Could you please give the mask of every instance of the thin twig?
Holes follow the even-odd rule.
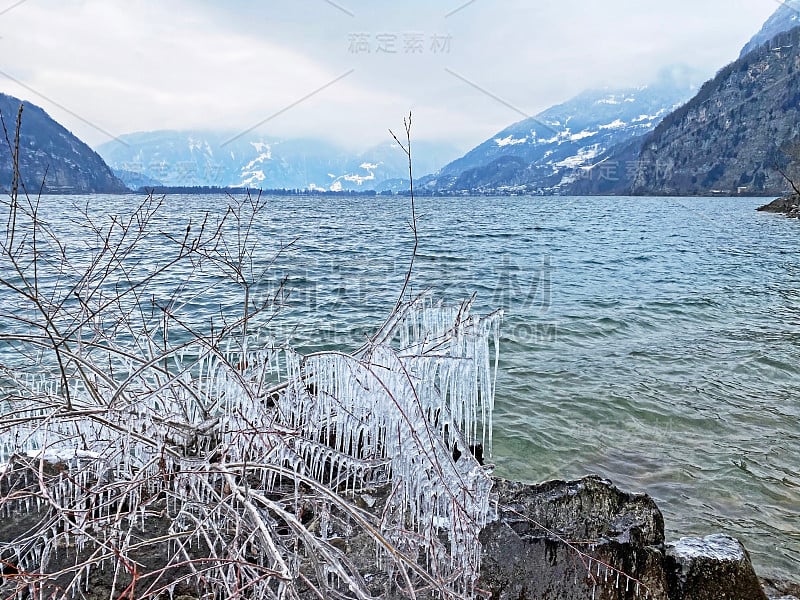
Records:
[[[412,162],[411,132],[412,122],[412,115],[410,111],[408,117],[404,119],[404,126],[406,137],[406,145],[402,143],[390,128],[389,132],[395,141],[407,156],[408,166],[411,219],[410,224],[414,239],[414,242],[407,272],[393,313],[397,312],[404,301],[406,291],[409,285],[413,269],[419,243],[417,227],[417,218],[415,208],[414,183],[413,177]]]

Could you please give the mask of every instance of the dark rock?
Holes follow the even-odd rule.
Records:
[[[666,566],[670,591],[669,600],[768,600],[754,571],[747,552],[738,540],[722,534],[714,534],[704,538],[686,537],[668,545],[666,553]]]
[[[487,527],[481,536],[484,547],[481,580],[478,585],[491,593],[493,599],[551,599],[566,600],[579,599],[668,598],[666,577],[663,568],[664,525],[661,513],[650,497],[622,492],[608,481],[594,475],[581,480],[569,482],[556,481],[538,485],[527,485],[501,480],[496,481],[495,490],[499,495],[498,520]]]
[[[791,216],[797,216],[798,208],[800,205],[800,195],[795,193],[781,197],[761,207],[757,208],[757,211],[787,214]]]
[[[64,597],[60,592],[76,573],[75,565],[90,559],[94,550],[90,543],[79,548],[74,536],[65,536],[54,507],[46,503],[38,504],[32,500],[39,495],[41,482],[57,479],[68,473],[70,460],[48,455],[40,462],[39,458],[14,455],[0,472],[0,499],[15,498],[19,500],[3,502],[0,520],[0,598]],[[170,584],[174,595],[184,594],[184,598],[198,598],[191,577],[191,569],[184,564],[176,564],[169,547],[163,540],[169,532],[171,520],[159,515],[165,507],[163,499],[151,503],[149,507],[153,514],[141,523],[131,523],[130,532],[140,540],[155,540],[151,543],[139,542],[136,549],[126,554],[129,565],[136,564],[138,574],[143,575],[138,590],[167,588]],[[84,600],[100,600],[108,598],[115,587],[115,568],[96,568],[81,576],[87,591],[80,597]],[[41,552],[28,552],[33,548],[42,548],[43,535],[52,535],[60,535],[59,551],[44,558]],[[116,575],[117,591],[132,583],[132,576],[123,567]],[[207,555],[205,548],[201,546],[188,551],[188,557],[193,560]],[[36,581],[33,585],[15,577],[24,572],[27,581]],[[28,595],[30,585],[36,588],[37,595]],[[31,562],[34,556],[41,558],[37,563]]]
[[[767,600],[743,546],[736,539],[719,534],[701,538],[685,538],[665,546],[663,517],[654,501],[648,495],[635,495],[621,491],[608,481],[593,475],[577,481],[557,481],[536,485],[527,485],[501,480],[496,481],[494,490],[498,495],[498,520],[486,527],[481,538],[484,545],[480,586],[496,600],[556,599],[560,600],[652,598],[659,600]],[[774,585],[775,597],[783,599],[799,589],[786,584]]]

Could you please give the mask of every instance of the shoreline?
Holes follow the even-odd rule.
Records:
[[[630,598],[648,598],[654,600],[800,600],[800,583],[759,578],[742,543],[729,535],[711,532],[703,537],[683,537],[672,542],[665,538],[663,514],[649,494],[627,492],[595,474],[571,481],[556,480],[535,484],[526,484],[493,477],[492,499],[497,515],[481,531],[482,563],[477,587],[489,593],[492,600],[626,600]],[[381,565],[375,563],[373,538],[357,529],[349,536],[339,539],[336,544],[358,568],[366,580],[381,582],[386,578]],[[0,546],[22,538],[43,513],[19,508],[0,521]],[[81,559],[86,550],[77,548],[74,542],[37,571],[46,576],[37,583],[43,590],[56,585],[45,573],[56,573]],[[94,569],[84,598],[110,597],[115,568]],[[391,492],[385,489],[354,492],[353,502],[368,510],[378,511],[381,497]],[[150,546],[144,556],[135,559],[149,569],[163,569],[157,558],[170,555],[165,542]],[[142,519],[141,528],[152,535],[168,533],[170,520],[153,516]],[[13,583],[13,559],[4,555],[0,592]],[[185,600],[203,597],[187,580],[174,592]],[[388,589],[380,597],[389,599],[405,597]],[[47,466],[58,471],[59,462]]]

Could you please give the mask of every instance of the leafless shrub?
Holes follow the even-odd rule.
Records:
[[[482,318],[471,314],[471,300],[452,308],[425,297],[403,298],[373,338],[356,352],[300,355],[265,335],[281,294],[255,301],[251,291],[269,265],[257,264],[253,252],[256,216],[266,209],[261,196],[232,204],[223,218],[189,224],[154,268],[140,261],[162,201],[150,195],[129,216],[97,221],[88,207],[79,215],[91,248],[75,253],[40,216],[40,199],[14,188],[3,206],[5,227],[0,237],[0,281],[3,359],[0,406],[0,515],[22,526],[11,538],[0,537],[0,589],[7,597],[58,598],[157,598],[185,592],[201,598],[368,598],[383,595],[461,598],[475,596],[480,557],[478,534],[490,515],[490,477],[468,449],[477,443],[490,452],[499,313]],[[200,330],[183,317],[183,284],[199,269],[213,269],[242,289],[242,313],[213,330]],[[175,282],[168,300],[156,302],[167,281]],[[406,128],[410,161],[410,119]]]

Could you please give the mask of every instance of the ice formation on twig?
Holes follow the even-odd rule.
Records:
[[[7,517],[22,511],[44,515],[36,533],[0,546],[0,558],[19,572],[11,582],[38,594],[50,584],[78,595],[89,583],[92,569],[112,569],[117,593],[153,596],[185,584],[202,588],[217,598],[252,597],[265,598],[296,597],[303,589],[337,597],[367,598],[376,592],[336,541],[365,531],[379,551],[376,557],[391,575],[383,585],[409,595],[424,589],[455,598],[472,596],[479,570],[481,547],[477,536],[490,516],[491,478],[469,450],[480,445],[487,457],[491,447],[491,427],[500,313],[479,317],[471,313],[471,302],[450,308],[423,296],[403,305],[374,340],[355,354],[327,352],[304,356],[266,340],[221,350],[202,341],[170,354],[167,369],[161,357],[137,357],[135,349],[151,347],[147,340],[133,340],[127,347],[87,346],[72,358],[83,367],[70,382],[71,407],[65,411],[58,380],[18,376],[6,382],[0,425],[0,450],[8,463],[0,473],[0,512]],[[159,544],[167,545],[166,562],[145,572],[139,565],[142,553]],[[48,571],[69,546],[76,564],[55,573]],[[380,500],[370,511],[357,508],[357,499],[368,492]],[[165,518],[169,524],[156,534],[154,527]]]

